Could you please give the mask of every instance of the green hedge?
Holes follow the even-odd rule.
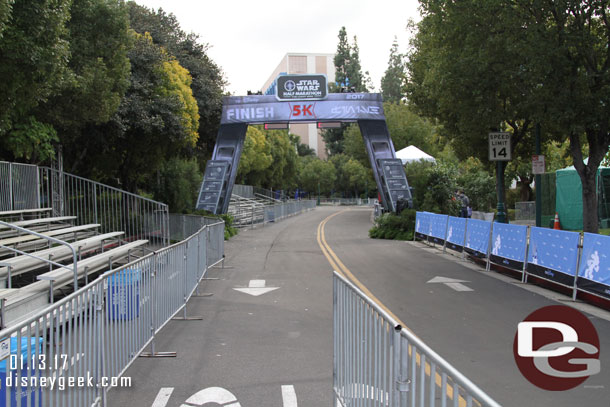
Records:
[[[374,227],[369,230],[369,237],[381,239],[406,240],[412,240],[414,235],[415,220],[416,214],[416,210],[411,209],[407,209],[402,211],[400,215],[389,213],[381,215],[376,221]]]

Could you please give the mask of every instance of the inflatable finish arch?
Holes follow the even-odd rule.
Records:
[[[381,95],[368,93],[331,93],[323,100],[299,100],[281,101],[272,95],[230,96],[224,98],[220,128],[212,158],[207,164],[196,207],[219,215],[227,212],[248,125],[253,124],[302,122],[315,122],[319,123],[332,122],[357,122],[362,133],[378,189],[382,198],[382,204],[385,210],[395,212],[397,200],[404,199],[411,204],[412,197],[400,158],[396,159],[394,147],[388,131],[384,113]]]

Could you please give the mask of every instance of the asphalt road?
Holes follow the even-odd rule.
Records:
[[[323,207],[266,227],[243,231],[226,244],[226,269],[212,268],[207,277],[218,278],[201,283],[201,291],[214,294],[210,297],[194,298],[189,302],[188,314],[204,316],[201,321],[171,321],[157,337],[157,351],[178,351],[177,358],[137,359],[124,375],[132,377],[132,388],[110,390],[108,406],[156,407],[194,405],[237,407],[236,400],[241,407],[315,407],[332,405],[332,268],[317,243],[317,226],[330,215],[337,213],[324,227],[326,241],[349,271],[404,323],[437,352],[504,406],[563,406],[610,407],[610,330],[609,313],[597,311],[590,317],[598,332],[601,342],[601,373],[591,377],[578,388],[563,392],[549,392],[538,389],[522,377],[513,359],[512,346],[517,324],[535,309],[558,302],[526,289],[510,279],[501,279],[449,256],[440,256],[436,249],[413,243],[368,239],[367,232],[371,225],[371,210]],[[443,284],[427,283],[436,276],[465,280],[472,291],[455,291]],[[280,287],[256,297],[233,289],[249,287],[251,280],[265,280],[266,287]],[[183,404],[200,391],[199,402]],[[220,400],[224,393],[224,402],[211,403],[213,396]]]
[[[132,377],[132,387],[128,389],[114,389],[109,392],[108,406],[152,407],[162,388],[173,388],[166,404],[158,403],[154,407],[178,407],[194,394],[212,387],[220,387],[233,394],[242,407],[332,406],[332,277],[330,268],[316,241],[316,227],[333,209],[319,209],[260,228],[242,231],[225,244],[226,269],[212,268],[207,277],[220,279],[203,281],[200,292],[213,293],[211,297],[192,298],[188,305],[188,316],[204,316],[202,321],[171,321],[161,332],[156,343],[156,351],[178,351],[177,358],[151,359],[139,358],[124,375]],[[255,297],[232,288],[248,287],[251,280],[265,280],[266,287],[280,287],[275,290]],[[285,400],[282,395],[282,386],[292,386],[294,393],[291,398],[291,387],[285,388]],[[222,404],[207,403],[212,407]],[[296,404],[290,404],[296,395]]]
[[[570,305],[569,301],[556,301],[526,289],[514,279],[497,279],[497,272],[486,273],[481,267],[463,264],[457,257],[439,255],[440,250],[418,243],[369,239],[366,232],[370,227],[370,212],[359,210],[348,210],[330,219],[325,228],[326,241],[352,274],[410,329],[443,357],[501,404],[505,406],[558,406],[610,407],[610,322],[598,316],[610,318],[610,313],[595,309],[597,316],[587,314],[599,334],[601,373],[591,377],[576,389],[560,392],[551,392],[539,389],[526,380],[519,371],[513,358],[513,342],[518,323],[536,309],[549,305]],[[474,291],[456,291],[443,284],[427,283],[436,276],[468,281],[465,285]],[[569,299],[540,289],[542,293],[567,300]]]

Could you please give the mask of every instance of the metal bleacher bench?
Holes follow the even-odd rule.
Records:
[[[17,323],[44,308],[53,302],[53,291],[71,283],[74,277],[71,264],[67,264],[64,268],[59,268],[37,276],[38,281],[18,289],[0,289],[0,299],[2,303],[1,315],[3,327]],[[147,244],[149,240],[137,240],[77,262],[77,272],[79,279],[98,271],[111,268],[111,263],[129,256],[132,250]]]
[[[15,217],[17,214],[21,220],[22,218],[23,220],[23,216],[27,214],[33,214],[46,212],[50,212],[53,208],[39,208],[37,209],[28,209],[16,210],[4,211],[0,211],[0,218],[5,217]]]
[[[11,225],[23,228],[28,228],[28,230],[38,232],[44,232],[74,226],[67,222],[77,218],[74,216],[63,216],[65,217],[43,218],[39,218],[30,220],[11,222]],[[0,224],[0,240],[17,236],[24,235],[25,232],[11,228],[7,226]]]
[[[76,233],[76,232],[83,231],[96,228],[100,226],[100,224],[88,224],[86,225],[78,226],[67,228],[59,229],[47,232],[42,233],[40,234],[48,237],[52,237]],[[31,243],[37,241],[44,240],[34,235],[23,235],[21,236],[13,237],[5,239],[0,240],[0,246],[13,246],[24,243]],[[8,250],[0,248],[0,252]]]
[[[69,247],[65,246],[57,246],[44,250],[35,252],[28,255],[22,255],[2,260],[0,260],[0,286],[10,278],[15,276],[41,268],[48,264],[45,260],[50,260],[57,262],[69,259],[73,254]],[[94,250],[101,249],[104,241],[115,238],[124,234],[123,232],[112,232],[73,242],[71,244],[80,255],[84,254],[89,251]],[[11,284],[4,284],[5,287],[11,288]]]
[[[62,222],[68,220],[72,220],[78,218],[75,216],[64,216],[60,217],[39,218],[28,220],[12,222],[11,224],[15,226],[25,227],[31,225],[46,224],[56,222]],[[9,227],[4,225],[0,225],[0,230],[6,229],[10,229]]]

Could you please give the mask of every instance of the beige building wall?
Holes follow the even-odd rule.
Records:
[[[282,59],[271,75],[265,82],[260,90],[264,93],[271,87],[276,79],[281,73],[294,74],[325,74],[329,83],[334,82],[335,77],[334,54],[310,53],[288,53]],[[323,159],[327,158],[326,147],[321,135],[321,131],[317,130],[316,123],[295,123],[290,125],[290,132],[300,137],[302,143],[307,145],[316,151],[317,156]]]

